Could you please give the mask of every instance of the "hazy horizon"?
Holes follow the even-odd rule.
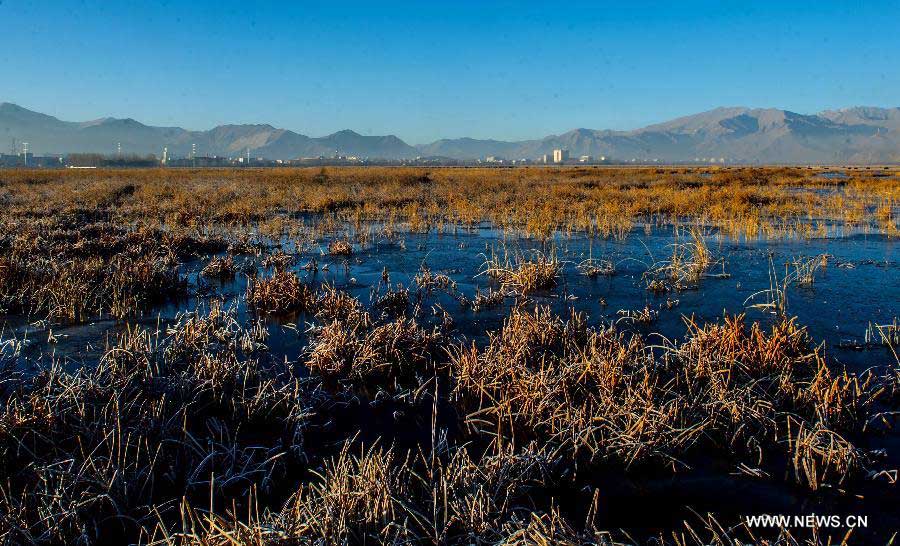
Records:
[[[327,135],[348,127],[364,135],[393,134],[414,145],[454,137],[526,140],[579,127],[626,130],[721,106],[776,107],[802,113],[859,105],[897,106],[900,72],[887,69],[900,51],[900,41],[894,32],[872,32],[872,24],[898,19],[900,6],[886,1],[846,7],[837,2],[821,2],[812,13],[800,3],[739,6],[697,1],[670,6],[659,3],[618,5],[571,4],[559,9],[545,4],[465,3],[446,6],[403,4],[379,7],[356,3],[250,7],[237,2],[169,2],[139,7],[90,2],[61,2],[51,7],[0,2],[0,26],[10,45],[0,55],[0,70],[9,76],[0,81],[0,99],[71,121],[103,117],[132,118],[153,126],[181,126],[200,130],[228,123],[267,123],[309,135]]]
[[[858,107],[887,109],[900,107],[893,105],[855,104],[834,107],[813,112],[800,112],[775,106],[719,105],[700,112],[688,112],[665,119],[653,120],[643,125],[631,127],[588,127],[584,126],[570,127],[546,134],[534,135],[520,139],[510,139],[505,141],[510,142],[537,140],[552,136],[557,136],[581,129],[621,132],[637,131],[653,125],[668,123],[681,118],[687,118],[718,110],[738,109],[759,110],[784,110],[803,115],[816,115],[828,110],[840,111]],[[226,121],[218,125],[206,127],[191,127],[176,123],[160,126],[132,116],[121,116],[99,115],[89,118],[81,119],[69,118],[64,115],[59,116],[47,113],[36,108],[0,97],[0,104],[11,104],[38,114],[52,115],[60,121],[70,123],[85,123],[107,119],[132,119],[144,125],[152,127],[171,127],[196,132],[207,132],[222,126],[239,125],[238,123]],[[276,121],[259,120],[244,122],[243,125],[269,125],[277,129],[282,129],[315,138],[331,136],[342,131],[351,131],[367,136],[396,136],[411,146],[423,146],[441,140],[452,140],[470,138],[476,138],[469,135],[442,135],[432,140],[420,142],[409,141],[386,128],[382,133],[365,133],[353,127],[344,127],[325,134],[304,133],[303,129],[281,125]],[[505,140],[496,137],[486,136],[483,140]]]

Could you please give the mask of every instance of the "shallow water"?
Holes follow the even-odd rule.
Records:
[[[868,324],[889,324],[900,314],[900,262],[895,241],[880,235],[855,234],[843,237],[806,240],[735,240],[712,233],[706,241],[715,262],[695,288],[658,293],[647,290],[644,275],[653,263],[668,259],[676,242],[688,242],[684,235],[662,227],[649,234],[636,230],[624,240],[607,240],[579,235],[557,235],[550,243],[508,236],[488,227],[449,233],[405,234],[392,240],[379,240],[361,247],[350,257],[330,257],[317,248],[298,250],[291,241],[283,241],[282,249],[298,256],[291,269],[312,284],[331,283],[369,304],[373,290],[384,290],[382,275],[387,270],[391,284],[416,289],[414,279],[424,264],[434,273],[446,273],[456,284],[456,296],[439,289],[426,294],[421,304],[426,316],[439,306],[453,317],[456,334],[479,342],[487,331],[499,328],[515,299],[507,297],[502,306],[475,312],[460,305],[458,294],[471,300],[477,292],[498,286],[482,272],[488,256],[531,257],[535,251],[554,256],[565,263],[557,287],[530,295],[533,304],[546,304],[565,316],[572,309],[585,314],[590,324],[617,322],[620,327],[661,336],[675,342],[684,335],[688,317],[700,324],[721,319],[724,314],[747,313],[747,321],[771,321],[774,314],[751,306],[766,301],[772,273],[781,280],[791,268],[790,263],[798,259],[827,255],[827,264],[816,272],[814,282],[806,287],[793,284],[787,287],[787,312],[805,326],[815,342],[821,342],[828,357],[855,370],[895,363],[889,347],[864,344]],[[241,273],[231,282],[200,279],[199,273],[207,260],[197,260],[182,265],[191,287],[190,295],[126,321],[101,320],[80,324],[31,323],[21,317],[6,317],[3,338],[27,339],[28,355],[53,354],[78,362],[94,360],[126,325],[138,323],[152,330],[173,320],[180,311],[192,310],[214,298],[224,299],[226,306],[236,306],[241,320],[253,320],[243,298],[249,277]],[[304,349],[305,316],[268,318],[269,344],[277,357],[298,358]],[[588,258],[608,260],[615,264],[615,275],[590,278],[579,273],[576,265]],[[647,307],[658,312],[657,320],[649,324],[636,324],[622,317],[621,311],[638,311]],[[271,274],[259,267],[259,257],[237,257],[238,266],[248,261],[263,275]],[[301,268],[312,259],[318,260],[319,270],[312,273]],[[56,343],[47,343],[51,330]]]
[[[483,271],[490,255],[531,256],[534,251],[553,255],[565,263],[557,287],[531,295],[529,305],[546,304],[565,317],[572,309],[585,314],[589,324],[617,322],[620,328],[657,336],[651,343],[676,342],[685,335],[687,317],[699,323],[720,321],[724,314],[747,313],[747,321],[774,321],[774,314],[751,306],[766,299],[749,297],[770,287],[771,274],[783,279],[787,264],[799,258],[827,255],[827,265],[817,271],[812,285],[787,287],[787,312],[805,326],[832,363],[856,370],[897,364],[889,347],[863,344],[869,323],[888,324],[900,315],[900,261],[895,240],[862,233],[833,238],[805,240],[736,240],[710,233],[706,241],[715,263],[695,288],[658,294],[647,290],[644,275],[653,264],[671,256],[673,244],[687,240],[670,228],[658,228],[649,233],[636,229],[624,241],[559,235],[547,243],[508,235],[486,226],[449,233],[406,234],[357,247],[351,257],[330,257],[317,247],[298,250],[292,241],[281,241],[282,250],[298,255],[291,269],[312,284],[330,283],[369,304],[373,292],[384,292],[383,274],[386,270],[392,284],[415,289],[415,277],[424,264],[434,273],[446,273],[456,284],[455,293],[437,289],[422,295],[422,320],[440,322],[434,311],[441,308],[453,317],[455,336],[481,343],[489,331],[499,328],[515,301],[510,296],[498,307],[475,312],[460,305],[459,294],[471,300],[478,291],[497,286]],[[599,524],[655,532],[693,517],[691,510],[731,515],[763,513],[804,513],[873,514],[882,530],[896,527],[900,520],[892,510],[859,498],[824,494],[814,497],[801,487],[735,474],[733,462],[717,460],[697,461],[688,472],[636,478],[618,469],[594,469],[583,475],[584,488],[549,493],[570,503],[571,514],[590,504],[593,487],[603,490],[597,515]],[[219,299],[236,308],[240,321],[260,320],[247,309],[244,296],[249,277],[241,273],[228,283],[200,279],[199,272],[208,260],[194,260],[181,266],[191,286],[189,295],[127,321],[99,320],[82,324],[31,323],[20,317],[6,317],[3,338],[27,339],[26,355],[33,360],[53,354],[74,367],[95,362],[118,332],[133,324],[161,332],[183,312]],[[301,360],[308,339],[304,333],[311,316],[267,318],[268,344],[275,360]],[[431,426],[397,426],[389,408],[375,413],[364,403],[359,410],[360,429],[374,435],[389,428],[405,429],[415,443],[417,433]],[[579,273],[577,265],[589,257],[614,262],[615,275],[590,278]],[[886,449],[889,464],[900,465],[900,440],[895,434],[860,447]],[[638,311],[647,307],[659,313],[652,324],[636,324],[622,318],[620,311]],[[261,256],[238,256],[237,265],[248,263],[262,275],[272,274],[260,267]],[[313,258],[320,267],[315,273],[302,268]],[[731,492],[724,500],[722,490]]]

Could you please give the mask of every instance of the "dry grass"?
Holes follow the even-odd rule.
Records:
[[[665,292],[671,289],[680,290],[696,288],[699,282],[704,278],[711,267],[717,263],[706,241],[705,235],[697,228],[693,228],[685,232],[676,228],[675,233],[676,241],[670,245],[672,255],[667,259],[653,263],[644,274],[648,289],[655,292]],[[685,242],[681,242],[685,238],[689,239]],[[724,273],[718,277],[725,277]]]
[[[483,267],[482,273],[496,281],[505,289],[524,296],[538,290],[545,290],[556,286],[563,264],[554,257],[535,251],[530,258],[518,255],[511,259],[508,255],[504,261],[495,256],[487,260]]]
[[[310,369],[328,378],[347,379],[357,382],[361,389],[371,389],[380,385],[392,388],[400,381],[414,385],[418,379],[434,372],[435,367],[434,358],[437,353],[440,337],[437,332],[425,330],[409,318],[400,318],[382,323],[375,321],[367,311],[355,311],[347,313],[328,312],[323,314],[331,319],[315,330],[305,363]]]
[[[232,256],[228,255],[223,257],[213,257],[201,271],[201,275],[211,278],[226,280],[234,278],[237,270]]]
[[[329,243],[328,247],[328,251],[330,255],[335,256],[349,256],[353,254],[353,248],[349,241],[343,240],[334,240]]]
[[[600,486],[586,502],[587,522],[555,507],[555,495],[528,493],[549,487],[573,493],[594,469],[613,468],[637,480],[644,472],[690,472],[696,458],[716,455],[766,476],[777,476],[813,491],[837,487],[850,489],[876,467],[868,454],[849,440],[872,423],[881,399],[896,388],[889,378],[832,371],[794,321],[780,321],[768,332],[737,317],[706,326],[689,323],[685,342],[661,348],[610,327],[592,328],[576,313],[563,320],[544,308],[513,308],[505,324],[482,345],[453,343],[407,317],[383,321],[372,318],[358,301],[329,286],[315,295],[320,320],[303,363],[313,376],[301,381],[289,363],[267,360],[267,331],[261,322],[241,327],[233,310],[214,303],[208,311],[184,314],[162,334],[134,329],[124,334],[95,367],[68,371],[54,365],[34,377],[13,373],[5,365],[0,418],[0,463],[8,480],[0,485],[1,535],[10,542],[110,544],[124,537],[154,544],[272,544],[316,542],[609,544],[626,536],[598,528],[590,515],[604,493]],[[664,543],[689,544],[747,535],[749,530],[727,531],[711,526],[662,538]],[[408,424],[374,431],[359,427],[356,414],[345,411],[361,400],[365,412],[390,416]],[[391,444],[416,429],[423,435],[411,447],[401,448]],[[357,435],[381,438],[363,448]]]
[[[788,283],[795,283],[801,286],[811,286],[815,281],[816,276],[819,271],[827,266],[828,260],[828,255],[819,255],[821,256],[795,258],[791,263],[786,265],[792,267],[790,273],[786,272],[785,277]]]
[[[485,291],[478,290],[470,303],[471,307],[474,312],[477,312],[495,308],[501,305],[507,296],[507,294],[502,290],[489,289]]]
[[[283,272],[291,266],[295,264],[296,260],[296,256],[281,251],[277,251],[265,256],[261,264],[264,269],[272,269],[278,272]]]
[[[611,277],[615,275],[616,271],[616,266],[611,260],[605,259],[597,259],[589,258],[578,264],[577,268],[580,273],[584,275],[592,278],[600,276],[605,277]]]
[[[736,450],[753,457],[754,463],[776,465],[789,453],[820,471],[815,475],[798,471],[797,479],[816,489],[823,479],[838,483],[865,470],[857,449],[841,437],[839,431],[860,430],[880,393],[873,377],[832,376],[819,356],[809,349],[805,332],[789,321],[778,323],[768,335],[755,324],[748,331],[740,318],[728,319],[724,325],[692,326],[692,335],[683,345],[668,347],[660,357],[634,337],[627,339],[613,329],[592,330],[576,315],[564,322],[539,308],[532,313],[517,309],[484,349],[460,346],[452,358],[453,374],[458,378],[457,397],[469,410],[468,425],[481,434],[491,436],[497,449],[524,445],[539,439],[574,458],[580,454],[596,460],[614,460],[626,466],[654,461],[688,465],[692,453],[721,450],[723,456]],[[823,451],[817,439],[826,435],[839,447]],[[804,432],[788,433],[800,425]],[[821,431],[811,437],[805,430]]]
[[[285,213],[311,212],[337,216],[351,224],[366,220],[386,221],[391,229],[402,226],[410,231],[445,230],[454,225],[469,226],[486,221],[504,229],[514,229],[543,239],[554,231],[579,231],[603,237],[625,238],[639,221],[648,226],[694,222],[740,237],[805,237],[819,235],[823,224],[811,227],[810,217],[839,228],[860,228],[896,236],[900,187],[897,177],[876,177],[865,171],[851,171],[847,180],[823,179],[814,168],[744,168],[664,169],[617,168],[523,169],[511,171],[495,169],[329,168],[324,179],[320,169],[218,170],[38,171],[5,171],[1,180],[8,210],[33,213],[111,210],[126,221],[165,222],[167,226],[197,228],[213,223],[244,227],[260,221],[269,237],[290,228],[278,219]]]
[[[255,278],[250,280],[247,289],[246,298],[248,305],[261,312],[272,314],[283,314],[293,312],[308,312],[314,309],[315,293],[295,273],[281,270],[277,270],[272,276],[264,278]]]
[[[131,230],[105,223],[70,226],[66,217],[43,221],[26,221],[24,225],[7,225],[6,229],[19,231],[14,238],[6,239],[7,248],[0,269],[0,306],[14,312],[45,317],[76,320],[108,315],[119,317],[134,315],[154,304],[170,300],[184,294],[187,284],[179,269],[179,259],[220,246],[214,242],[204,242],[203,238],[191,235],[162,233],[148,228]]]
[[[55,365],[32,377],[19,376],[17,388],[3,392],[3,408],[0,414],[0,460],[5,478],[0,488],[0,535],[7,544],[52,543],[110,544],[136,540],[142,529],[152,528],[159,517],[177,517],[177,499],[206,497],[211,491],[218,496],[242,496],[253,490],[275,492],[278,480],[303,454],[287,446],[259,443],[264,437],[282,437],[302,446],[308,408],[316,397],[286,370],[272,370],[262,365],[259,349],[265,345],[260,332],[239,327],[232,312],[215,307],[207,314],[186,315],[163,339],[148,331],[134,330],[123,335],[94,368],[85,367],[71,373]]]
[[[685,337],[675,343],[613,324],[597,324],[574,312],[560,316],[524,297],[558,285],[566,265],[551,254],[491,256],[481,270],[496,286],[467,300],[450,277],[421,266],[412,292],[384,276],[365,303],[345,290],[311,280],[334,263],[308,262],[304,281],[292,268],[298,255],[329,239],[328,254],[347,257],[356,245],[399,244],[405,231],[468,229],[481,223],[538,238],[577,231],[623,239],[640,221],[648,230],[681,225],[670,256],[653,264],[646,280],[664,290],[690,288],[707,279],[718,262],[707,241],[708,230],[753,237],[819,237],[810,213],[840,224],[896,236],[898,182],[854,172],[849,180],[823,180],[802,169],[525,169],[507,172],[477,169],[328,169],[321,170],[0,172],[0,307],[13,314],[78,320],[134,316],[190,292],[183,264],[213,256],[200,275],[224,280],[236,274],[234,254],[248,254],[263,270],[247,279],[247,316],[216,301],[150,329],[125,325],[100,356],[78,366],[49,356],[33,361],[24,357],[25,340],[0,340],[0,542],[7,544],[285,545],[290,544],[746,544],[810,545],[849,543],[849,538],[812,531],[800,538],[783,529],[766,533],[740,525],[734,513],[692,518],[679,506],[647,523],[664,530],[622,530],[599,515],[616,497],[616,484],[738,473],[809,502],[853,499],[856,494],[891,500],[890,470],[867,442],[893,427],[900,396],[898,371],[853,373],[828,360],[786,310],[786,284],[812,282],[824,262],[804,261],[773,282],[765,308],[778,311],[768,327],[733,316],[705,325],[686,319]],[[519,296],[499,328],[477,318],[477,342],[454,335],[447,313],[429,297],[449,296],[479,311]],[[309,324],[295,332],[308,345],[294,360],[274,356],[273,327],[263,315],[303,312]],[[589,259],[576,268],[585,275],[612,275],[616,267],[606,259]],[[622,314],[621,322],[651,324],[658,312],[650,307]],[[880,325],[877,330],[888,345],[896,342],[895,327]]]

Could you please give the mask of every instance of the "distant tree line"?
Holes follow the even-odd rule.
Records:
[[[68,155],[67,160],[68,165],[76,167],[151,167],[156,166],[160,163],[154,154],[143,155],[135,154],[125,154],[113,156],[105,156],[101,154],[91,153],[78,153]]]

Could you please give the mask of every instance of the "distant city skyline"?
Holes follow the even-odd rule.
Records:
[[[900,2],[841,3],[758,2],[747,5],[717,2],[570,3],[563,6],[505,2],[437,4],[397,3],[379,6],[358,2],[254,5],[229,1],[145,2],[140,5],[62,1],[47,5],[7,0],[0,3],[0,33],[5,37],[0,56],[0,102],[8,101],[67,120],[79,121],[103,116],[130,117],[156,126],[177,125],[202,131],[224,123],[267,123],[317,137],[350,127],[364,135],[393,134],[414,145],[455,137],[525,140],[581,127],[625,130],[720,106],[776,107],[803,113],[856,105],[900,106],[900,72],[894,67],[900,52],[900,37],[883,25],[900,19]]]

